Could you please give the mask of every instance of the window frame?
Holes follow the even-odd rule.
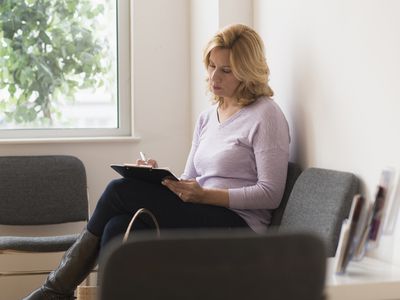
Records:
[[[8,129],[0,130],[0,143],[6,143],[16,141],[29,141],[38,142],[42,141],[87,140],[122,139],[133,139],[133,120],[132,85],[132,43],[133,39],[131,34],[132,30],[132,19],[131,1],[117,0],[117,10],[118,14],[117,19],[117,41],[118,61],[117,65],[118,87],[118,128],[70,128],[62,129],[56,128],[14,129]]]

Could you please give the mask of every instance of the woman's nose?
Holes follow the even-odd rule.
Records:
[[[214,81],[216,81],[220,79],[220,77],[217,70],[215,69],[211,74],[211,79]]]

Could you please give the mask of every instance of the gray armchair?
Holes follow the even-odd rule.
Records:
[[[272,223],[273,227],[280,232],[307,232],[315,234],[322,238],[326,245],[328,256],[334,256],[337,247],[342,223],[344,219],[348,217],[350,210],[353,197],[359,191],[359,182],[357,178],[354,174],[340,171],[317,168],[309,168],[299,174],[298,166],[290,163],[285,194],[280,207],[273,214]]]
[[[24,225],[28,226],[57,224],[71,222],[88,221],[88,204],[86,174],[84,165],[78,158],[71,156],[50,155],[52,156],[6,156],[0,157],[0,225]],[[0,236],[0,254],[6,253],[31,252],[58,252],[67,250],[74,242],[79,234],[70,234],[72,235],[31,237],[27,236]],[[32,275],[37,274],[46,274],[50,270],[0,271],[0,276]]]

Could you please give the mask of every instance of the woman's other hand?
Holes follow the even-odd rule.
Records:
[[[175,181],[173,180],[166,179],[161,183],[168,188],[178,196],[182,201],[187,202],[205,204],[220,206],[225,207],[229,207],[229,193],[228,189],[205,188],[201,187],[195,179]]]
[[[204,198],[205,190],[199,185],[195,179],[177,181],[173,180],[166,179],[161,183],[168,188],[178,196],[182,201],[187,202],[198,203],[202,203]]]

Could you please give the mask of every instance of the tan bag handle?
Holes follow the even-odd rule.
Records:
[[[145,208],[140,208],[134,215],[131,220],[128,226],[123,239],[123,244],[128,239],[131,228],[135,220],[142,214],[146,214],[150,216],[156,228],[157,232],[157,237],[160,237],[160,232],[159,225],[157,221],[157,220],[152,212]]]

